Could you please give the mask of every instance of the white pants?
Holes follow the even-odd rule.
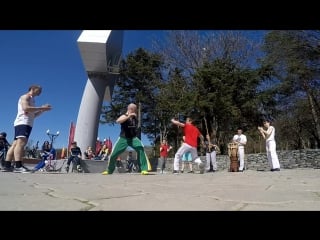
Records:
[[[280,168],[280,165],[276,151],[276,142],[273,140],[271,140],[266,142],[266,147],[267,157],[269,164],[271,168],[271,169]]]
[[[193,161],[199,165],[199,164],[203,162],[201,160],[198,156],[197,149],[198,148],[190,146],[189,144],[183,143],[176,153],[175,156],[173,165],[173,169],[176,171],[179,171],[179,165],[182,160],[182,155],[187,152],[190,152],[192,157],[192,161]]]
[[[238,159],[240,164],[239,165],[239,169],[241,172],[244,168],[244,157],[245,155],[244,148],[243,146],[239,146],[238,149]]]
[[[216,151],[211,151],[213,152],[209,153],[207,151],[206,156],[206,165],[205,170],[208,170],[206,171],[210,170],[210,162],[212,163],[213,169],[214,170],[216,171],[217,169],[216,155]]]

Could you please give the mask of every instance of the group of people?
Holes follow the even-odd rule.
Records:
[[[193,123],[193,119],[187,116],[185,124],[175,119],[170,120],[173,124],[182,128],[184,132],[182,144],[174,155],[173,173],[177,174],[184,171],[185,163],[189,163],[189,173],[193,173],[192,162],[197,164],[201,174],[212,171],[213,172],[217,171],[216,152],[218,145],[214,144],[209,134],[207,134],[205,139],[198,128]],[[128,146],[132,147],[137,153],[141,168],[141,175],[147,175],[151,168],[141,140],[137,136],[137,130],[138,120],[136,116],[137,108],[136,104],[130,103],[127,107],[127,111],[115,121],[121,125],[120,135],[111,154],[109,163],[107,169],[101,174],[108,175],[113,173],[115,169],[115,163],[118,156],[125,151]],[[268,161],[271,167],[271,171],[280,171],[280,166],[276,151],[275,135],[275,131],[274,127],[270,125],[271,121],[266,119],[263,122],[264,127],[258,127],[258,129],[261,134],[266,140],[266,148]],[[238,150],[239,171],[243,172],[244,168],[245,148],[247,141],[247,137],[243,134],[243,130],[239,127],[236,134],[232,137],[232,142],[236,143],[238,147],[237,152]],[[160,146],[160,172],[164,173],[169,152],[172,148],[167,142],[164,138]],[[197,146],[198,148],[198,139],[200,139],[201,144],[206,150],[206,161],[202,161],[198,155]],[[180,171],[180,162],[182,162],[182,167]]]
[[[29,170],[23,166],[22,161],[24,154],[24,149],[30,136],[35,118],[52,109],[51,104],[45,104],[39,107],[35,106],[35,97],[39,96],[42,91],[42,87],[38,85],[33,85],[29,87],[28,92],[22,95],[18,101],[18,108],[16,117],[14,121],[14,140],[12,144],[4,143],[5,133],[0,133],[0,155],[5,149],[5,161],[3,162],[2,171],[9,171],[21,173],[27,172]],[[213,172],[217,170],[216,157],[216,145],[212,143],[208,133],[205,140],[199,129],[194,125],[192,117],[187,117],[185,124],[175,119],[171,120],[172,124],[181,127],[184,132],[182,144],[174,155],[173,172],[175,174],[179,173],[180,162],[196,163],[201,173],[212,170]],[[126,150],[129,146],[137,152],[137,157],[142,175],[147,175],[151,168],[149,160],[144,150],[144,145],[138,137],[137,126],[138,128],[137,108],[136,104],[130,103],[127,107],[126,113],[121,115],[116,121],[121,127],[120,134],[110,155],[107,168],[102,174],[109,175],[113,173],[115,169],[118,156]],[[271,171],[280,171],[280,166],[276,151],[275,132],[275,128],[271,125],[269,120],[263,121],[264,127],[258,127],[259,132],[266,141],[267,158],[271,167]],[[244,171],[244,150],[247,140],[246,136],[242,132],[243,129],[239,128],[231,141],[238,143],[239,171]],[[66,170],[69,171],[69,166],[73,160],[78,170],[82,171],[80,162],[82,153],[76,142],[73,142],[71,148]],[[49,158],[55,159],[55,153],[54,149],[47,140],[43,145],[42,154],[42,160],[33,170],[39,170],[45,166],[45,161]],[[164,173],[166,161],[168,153],[172,148],[164,139],[160,147],[161,172]],[[200,138],[201,144],[206,150],[206,160],[204,163],[200,158],[197,151],[198,143],[198,138]],[[93,153],[88,149],[88,157],[93,157]],[[109,152],[104,152],[102,156],[107,156]],[[191,163],[189,172],[193,172]],[[182,173],[184,170],[184,163],[182,166]]]
[[[184,134],[182,138],[181,145],[175,155],[174,159],[173,174],[183,173],[187,164],[189,168],[188,173],[194,173],[193,168],[193,162],[197,163],[200,173],[208,172],[217,170],[216,157],[216,151],[217,145],[213,144],[210,140],[210,136],[207,134],[205,139],[197,127],[193,124],[193,120],[190,116],[186,119],[186,123],[183,123],[175,119],[170,120],[172,123],[184,129]],[[165,164],[168,156],[168,152],[173,148],[167,144],[165,138],[160,146],[160,172],[164,174]],[[206,162],[202,162],[198,155],[197,151],[198,143],[198,138],[200,138],[202,146],[206,149]],[[179,169],[180,165],[181,161],[181,169]]]
[[[96,153],[91,146],[88,146],[84,153],[85,157],[85,159],[92,160],[92,159],[96,160],[100,160],[104,161],[108,160],[109,149],[108,148],[106,144],[103,144],[100,150],[99,148]]]
[[[26,146],[29,138],[32,131],[35,118],[39,117],[43,113],[51,110],[52,106],[49,104],[45,104],[41,106],[37,107],[35,103],[35,98],[42,93],[42,87],[38,85],[31,85],[26,93],[20,96],[18,100],[17,114],[14,123],[14,142],[10,145],[6,139],[6,133],[0,133],[0,150],[2,153],[3,158],[1,171],[6,172],[25,173],[30,172],[34,172],[45,167],[47,160],[54,159],[56,158],[56,154],[55,150],[52,145],[47,141],[45,141],[42,147],[41,156],[41,160],[31,171],[23,165],[22,158],[23,160],[25,146]],[[71,148],[71,155],[68,161],[67,166],[73,159],[75,154],[78,149],[75,142],[74,148]],[[80,168],[77,166],[78,170]]]

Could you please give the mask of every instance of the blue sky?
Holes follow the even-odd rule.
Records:
[[[80,104],[83,92],[87,79],[87,75],[84,69],[77,43],[82,30],[0,30],[0,62],[2,106],[0,109],[0,131],[7,132],[9,142],[12,142],[14,133],[13,122],[16,116],[18,98],[23,94],[27,92],[29,86],[33,84],[38,84],[43,86],[42,94],[36,98],[36,105],[39,106],[46,103],[52,104],[53,109],[45,113],[35,120],[34,126],[29,141],[34,144],[38,141],[42,144],[49,137],[45,134],[48,128],[52,133],[61,132],[54,144],[56,148],[67,147],[69,130],[71,121],[76,123]],[[158,30],[129,30],[124,32],[123,53],[124,57],[130,52],[140,47],[150,49],[153,38],[160,38],[164,35],[164,31]],[[117,139],[120,129],[118,123],[113,126],[99,124],[99,130],[98,137],[102,139],[110,137],[113,143]],[[249,31],[253,38],[259,38],[261,35],[261,31]],[[145,145],[150,145],[148,139],[143,136],[142,140]]]
[[[13,122],[16,116],[17,110],[17,102],[20,96],[28,91],[28,87],[33,84],[38,84],[44,87],[41,95],[35,99],[37,106],[47,103],[51,104],[53,108],[51,111],[45,113],[35,120],[34,126],[29,141],[34,144],[39,141],[41,145],[44,141],[49,139],[45,132],[49,129],[51,133],[61,132],[54,142],[55,148],[67,147],[69,130],[71,121],[76,123],[80,104],[87,77],[81,58],[77,43],[77,40],[81,34],[81,30],[0,30],[0,61],[2,106],[0,109],[0,131],[6,131],[8,142],[12,142],[14,133]],[[132,30],[124,32],[123,55],[127,55],[130,52],[140,47],[151,48],[152,38],[161,36],[163,31],[143,30]],[[113,143],[117,138],[120,130],[118,123],[113,126],[100,124],[98,137],[102,139],[110,137]],[[146,146],[150,144],[147,138],[143,137],[142,140]]]

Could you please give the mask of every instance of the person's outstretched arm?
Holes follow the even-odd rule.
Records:
[[[182,127],[186,126],[184,125],[186,124],[179,122],[177,119],[176,121],[173,117],[173,119],[171,119],[171,122],[176,125]]]

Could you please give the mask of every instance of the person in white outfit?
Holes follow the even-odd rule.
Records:
[[[271,124],[271,121],[269,120],[264,120],[263,122],[264,128],[262,127],[258,127],[258,129],[262,136],[266,141],[266,147],[267,157],[269,164],[271,167],[271,171],[280,171],[280,165],[276,151],[275,131],[275,128],[269,124]]]
[[[210,138],[210,136],[208,133],[206,136],[205,146],[206,144],[206,166],[205,168],[206,172],[210,172],[210,164],[212,164],[212,172],[218,171],[217,170],[216,153],[216,149],[217,145],[212,143],[213,142]]]
[[[240,164],[239,165],[239,172],[243,172],[244,168],[244,164],[245,150],[245,146],[247,142],[247,138],[243,133],[243,131],[241,127],[240,126],[237,130],[237,134],[233,136],[232,142],[233,140],[233,142],[238,144],[238,159]]]

